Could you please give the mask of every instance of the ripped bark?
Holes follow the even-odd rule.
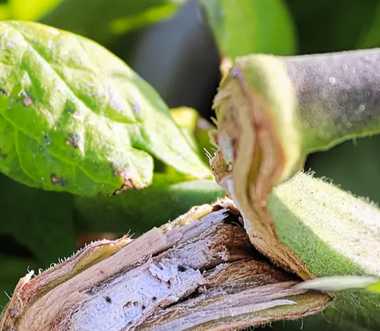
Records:
[[[28,275],[21,279],[1,319],[0,330],[40,330],[100,330],[230,330],[265,324],[278,320],[295,319],[320,312],[332,299],[326,294],[302,290],[295,287],[301,280],[297,277],[277,268],[257,253],[250,243],[248,237],[241,224],[241,217],[238,211],[227,199],[219,203],[193,209],[173,222],[151,230],[135,240],[123,238],[116,241],[95,242],[72,257],[35,277]]]

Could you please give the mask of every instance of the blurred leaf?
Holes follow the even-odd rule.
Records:
[[[317,53],[352,49],[358,47],[358,42],[362,35],[368,28],[369,23],[373,20],[379,0],[367,0],[363,1],[351,0],[337,0],[333,1],[329,0],[308,1],[302,0],[288,0],[287,3],[297,28],[300,53]]]
[[[0,5],[0,19],[3,20],[7,19],[18,20],[36,20],[48,12],[56,6],[61,0],[9,0],[4,3]]]
[[[38,269],[34,261],[30,259],[10,256],[0,254],[0,264],[1,268],[0,277],[0,311],[8,301],[19,279],[24,276],[29,271],[27,270]],[[4,243],[0,243],[1,246]]]
[[[180,172],[195,178],[210,177],[210,171],[190,145],[171,117],[167,107],[155,91],[122,61],[102,47],[82,37],[36,23],[2,21],[0,25],[0,43],[12,46],[0,49],[0,115],[0,170],[12,178],[30,186],[57,191],[64,191],[82,195],[109,194],[127,189],[142,188],[151,184],[153,173],[153,156]]]
[[[11,17],[11,14],[10,9],[8,4],[0,4],[0,20],[4,20],[7,19]]]
[[[39,261],[42,265],[46,266],[56,261],[58,257],[67,256],[75,249],[75,240],[73,224],[73,201],[71,196],[60,193],[46,192],[29,188],[23,185],[17,183],[4,176],[0,176],[0,207],[1,213],[0,234],[6,234],[11,235],[22,245],[28,248]],[[0,255],[7,243],[5,241],[0,244]]]
[[[376,281],[378,282],[372,284],[367,287],[367,290],[371,291],[369,292],[380,293],[380,281]]]
[[[377,5],[375,10],[371,14],[371,16],[367,17],[365,22],[369,22],[367,24],[368,27],[366,31],[361,35],[357,45],[358,48],[367,48],[376,47],[380,46],[380,1],[377,1]]]
[[[192,108],[188,107],[178,107],[176,108],[171,108],[170,110],[173,117],[178,126],[184,129],[189,130],[189,132],[193,132],[196,126],[197,120],[199,116],[196,110]]]
[[[174,120],[176,123],[182,130],[184,134],[193,148],[197,150],[197,144],[196,139],[194,133],[197,126],[197,123],[199,116],[196,110],[188,107],[179,107],[177,108],[173,108],[170,110]]]
[[[116,39],[110,46],[113,51],[127,61],[127,63],[154,87],[170,107],[176,107],[184,105],[194,108],[206,117],[210,117],[212,100],[215,94],[215,90],[220,80],[219,65],[219,55],[209,27],[202,18],[201,8],[196,0],[189,0],[169,19],[149,27],[128,34]]]
[[[194,109],[187,107],[180,107],[176,108],[172,108],[171,113],[174,119],[177,124],[183,131],[185,135],[194,149],[198,150],[198,153],[203,160],[208,163],[208,154],[212,152],[215,148],[210,139],[210,134],[215,128],[212,124],[205,119],[200,116],[198,112]]]
[[[222,188],[212,181],[202,180],[178,182],[179,178],[162,174],[155,174],[153,185],[141,191],[129,191],[122,195],[111,197],[85,198],[77,197],[75,201],[80,215],[80,221],[83,228],[83,232],[113,232],[124,233],[130,230],[136,233],[141,233],[147,230],[153,226],[157,226],[182,214],[195,205],[212,202],[225,194]]]
[[[129,15],[121,18],[114,19],[110,24],[110,31],[115,35],[121,35],[133,30],[143,27],[146,25],[152,24],[161,20],[168,17],[175,12],[176,7],[172,3],[168,3],[161,6],[149,8],[142,12],[133,16]]]
[[[137,28],[157,22],[168,17],[174,13],[183,0],[90,0],[62,0],[62,2],[52,11],[42,18],[43,23],[83,35],[104,44],[108,42],[117,35],[123,34]]]
[[[26,0],[28,1],[22,0],[10,0],[9,5],[12,17],[12,19],[23,20],[35,20],[39,18],[48,12],[63,0]]]
[[[325,176],[344,189],[352,192],[356,195],[368,197],[376,203],[380,204],[380,192],[379,188],[380,176],[380,159],[378,151],[380,144],[380,136],[372,136],[374,137],[362,138],[353,142],[349,141],[337,146],[326,152],[313,154],[308,159],[306,168],[315,171],[318,176]]]
[[[203,118],[200,117],[197,123],[197,126],[195,130],[195,136],[197,143],[197,145],[201,153],[202,153],[203,159],[209,163],[209,156],[213,154],[215,151],[215,146],[211,139],[212,133],[215,129],[215,126],[213,125],[208,121]]]
[[[222,56],[231,57],[235,57],[252,53],[271,53],[283,55],[295,53],[295,37],[293,24],[291,18],[284,2],[280,0],[203,0],[199,1],[204,7],[207,19],[214,34]]]
[[[367,328],[354,322],[350,320],[345,320],[340,318],[338,323],[331,320],[330,314],[331,310],[330,309],[328,314],[324,312],[320,314],[308,317],[301,320],[289,321],[282,321],[274,323],[271,326],[264,329],[258,329],[261,331],[378,331],[371,328]]]

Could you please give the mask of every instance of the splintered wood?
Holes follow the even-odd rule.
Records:
[[[123,238],[116,241],[105,241],[92,244],[66,261],[33,278],[29,275],[21,279],[8,306],[2,316],[0,330],[40,331],[45,330],[109,331],[124,330],[228,330],[260,325],[278,320],[294,319],[320,312],[331,299],[325,294],[301,290],[293,287],[302,280],[275,267],[254,250],[242,226],[240,214],[227,199],[216,204],[194,208],[173,222],[152,230],[134,240]]]

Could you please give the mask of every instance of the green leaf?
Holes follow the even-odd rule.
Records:
[[[358,42],[357,47],[360,48],[365,48],[378,47],[380,44],[380,2],[377,2],[376,7],[372,10],[371,15],[364,16],[365,21],[363,25],[367,28],[361,35]]]
[[[284,55],[295,53],[295,39],[293,23],[285,5],[283,1],[277,0],[241,0],[237,1],[225,0],[200,0],[200,4],[204,7],[208,22],[214,35],[222,56],[231,57],[235,57],[252,53],[271,53]]]
[[[211,141],[210,136],[211,132],[215,130],[215,127],[209,122],[206,119],[202,118],[196,110],[188,107],[180,107],[171,109],[171,113],[174,119],[177,124],[183,131],[185,135],[188,139],[191,145],[197,150],[199,155],[205,162],[209,162],[208,158],[211,152],[215,150],[215,147]]]
[[[85,232],[115,232],[124,233],[131,230],[135,233],[141,233],[152,227],[161,224],[182,214],[195,205],[213,202],[218,198],[225,195],[224,190],[213,181],[205,180],[186,181],[178,182],[179,178],[162,174],[155,174],[153,184],[148,188],[138,191],[130,191],[115,197],[103,197],[91,198],[79,197],[75,200],[77,209],[79,211],[81,224]]]
[[[7,4],[0,4],[0,20],[2,20],[9,19],[11,15],[10,12],[9,5]]]
[[[376,7],[379,3],[379,0],[357,1],[353,0],[337,2],[329,0],[308,1],[302,0],[287,1],[288,7],[294,18],[297,30],[299,50],[300,54],[324,53],[334,51],[354,49],[364,45],[358,45],[358,41],[363,38],[376,13]]]
[[[175,12],[182,0],[90,0],[63,0],[55,9],[42,18],[43,23],[83,35],[93,39],[101,43],[107,42],[116,36],[158,21],[167,18]]]
[[[197,122],[199,118],[198,112],[194,109],[187,107],[179,107],[170,109],[173,118],[176,123],[182,130],[184,134],[187,138],[189,142],[193,147],[195,149],[197,149],[197,143],[195,135],[195,131],[197,126]]]
[[[179,128],[175,125],[165,104],[152,88],[119,59],[100,46],[84,38],[36,23],[18,22],[0,22],[0,78],[0,171],[25,184],[47,190],[64,191],[82,195],[109,194],[131,188],[142,188],[151,184],[153,173],[153,156],[183,173],[196,178],[209,177],[209,170],[200,159]]]
[[[27,248],[40,263],[40,267],[47,266],[56,261],[60,257],[69,255],[75,248],[75,239],[73,219],[73,201],[71,196],[62,193],[48,192],[29,188],[23,185],[17,183],[4,176],[0,175],[0,207],[1,213],[0,234],[12,236],[19,244]],[[0,244],[0,254],[7,244],[5,241]]]
[[[373,202],[380,204],[379,187],[379,178],[380,160],[378,151],[380,144],[380,136],[370,136],[370,137],[358,139],[354,141],[348,141],[329,150],[324,152],[312,155],[308,158],[307,167],[319,175],[329,178],[343,189],[352,192],[356,195],[369,197]]]
[[[39,18],[43,15],[48,12],[55,7],[58,3],[63,0],[27,0],[29,1],[21,0],[10,0],[9,5],[11,13],[13,19],[26,20],[35,20]]]
[[[380,293],[380,281],[378,281],[374,283],[369,285],[367,288],[368,291],[376,293]]]
[[[9,0],[0,5],[0,19],[3,20],[7,19],[26,20],[37,20],[55,7],[61,0],[27,0],[29,1],[21,0]]]

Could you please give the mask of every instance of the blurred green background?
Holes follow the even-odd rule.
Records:
[[[33,20],[84,35],[99,42],[123,59],[157,90],[170,107],[188,106],[196,109],[202,118],[210,120],[212,116],[212,103],[220,78],[219,64],[223,56],[235,56],[256,52],[290,55],[373,47],[380,45],[380,0],[322,0],[316,1],[292,0],[128,0],[0,0],[0,19]],[[67,256],[88,241],[104,236],[112,238],[126,232],[138,234],[153,226],[175,217],[193,205],[213,200],[222,194],[215,184],[200,182],[183,183],[176,176],[166,179],[156,176],[153,186],[141,192],[131,192],[111,200],[105,197],[89,200],[68,195],[34,190],[16,183],[0,174],[0,290],[0,305],[4,305],[17,280],[30,269],[46,268],[60,257]],[[343,188],[359,195],[368,197],[375,202],[380,202],[380,138],[373,137],[345,143],[327,152],[314,154],[307,160],[306,169],[310,169],[320,177],[328,177]],[[196,132],[197,141],[212,151],[205,140],[204,132],[210,125],[198,118],[191,130]]]

